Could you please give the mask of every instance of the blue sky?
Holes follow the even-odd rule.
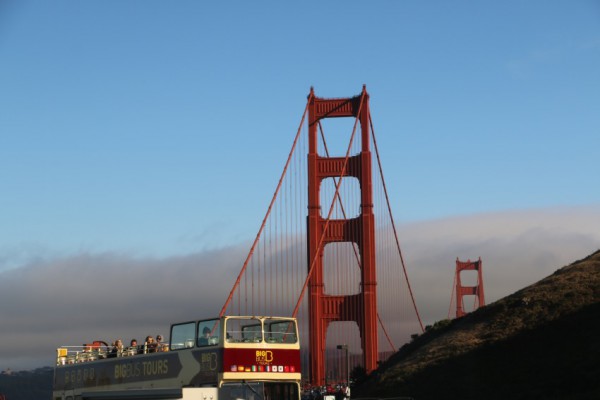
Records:
[[[373,117],[397,217],[410,221],[499,210],[600,203],[600,188],[596,185],[600,136],[600,5],[596,2],[376,2],[367,6],[360,2],[323,2],[291,5],[280,2],[232,2],[228,3],[133,1],[117,2],[7,1],[0,7],[0,173],[2,185],[0,247],[5,252],[33,251],[68,252],[83,248],[92,250],[119,249],[161,256],[226,245],[231,241],[253,236],[271,195],[298,124],[310,85],[325,98],[358,94],[364,82],[370,94]],[[243,197],[244,209],[235,206]]]
[[[599,217],[600,213],[600,3],[596,1],[455,1],[300,2],[98,1],[2,1],[0,7],[0,268],[5,281],[30,293],[36,290],[14,272],[41,265],[48,270],[89,256],[102,258],[88,263],[98,269],[105,253],[124,257],[139,268],[139,259],[179,263],[192,253],[209,260],[222,249],[245,244],[254,237],[266,210],[297,129],[311,85],[321,97],[344,97],[358,94],[365,83],[371,97],[371,110],[394,214],[403,227],[404,249],[410,262],[425,275],[414,286],[430,287],[432,236],[439,245],[454,234],[447,221],[463,222],[477,233],[440,250],[439,260],[453,261],[460,251],[489,260],[481,249],[511,253],[510,244],[534,232],[537,245],[520,246],[514,258],[526,251],[531,272],[518,282],[499,276],[495,299],[543,277],[545,273],[600,247]],[[452,273],[439,279],[439,308],[430,305],[429,321],[446,316]],[[559,251],[560,243],[569,243],[571,251]],[[496,260],[499,269],[512,261]],[[10,365],[31,365],[31,360]],[[515,229],[503,228],[502,220]]]

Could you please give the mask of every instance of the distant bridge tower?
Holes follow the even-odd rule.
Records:
[[[309,97],[309,126],[308,177],[308,259],[309,267],[312,271],[308,286],[309,290],[309,320],[310,342],[309,348],[311,384],[323,385],[325,381],[325,356],[327,329],[330,323],[336,321],[353,321],[357,323],[361,337],[364,366],[367,373],[376,369],[378,356],[376,271],[375,258],[375,220],[373,210],[372,177],[370,141],[370,122],[369,97],[364,86],[361,95],[349,98],[326,99],[315,97],[312,88]],[[361,282],[359,293],[348,295],[326,295],[324,288],[323,258],[325,245],[336,242],[354,242],[358,248]],[[318,126],[323,118],[355,117],[359,121],[360,128],[361,152],[349,157],[325,157],[318,154]],[[356,178],[360,184],[360,212],[357,217],[348,219],[325,219],[321,213],[327,214],[328,205],[322,209],[320,202],[320,187],[323,180],[329,178],[345,179],[347,177]]]
[[[456,286],[455,290],[456,294],[456,317],[458,318],[463,316],[467,313],[464,310],[463,296],[467,296],[474,295],[476,298],[476,305],[474,309],[485,305],[483,280],[482,271],[482,262],[480,257],[477,261],[470,261],[470,259],[465,262],[461,262],[457,257],[455,277]],[[474,286],[463,286],[461,282],[461,272],[468,270],[477,270],[477,284]]]

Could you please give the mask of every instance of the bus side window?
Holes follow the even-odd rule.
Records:
[[[199,347],[210,346],[218,345],[219,341],[220,333],[220,320],[218,319],[202,321],[198,324],[197,344]]]
[[[170,347],[171,350],[176,350],[188,348],[193,348],[195,340],[194,341],[196,325],[195,322],[191,322],[187,323],[172,325],[170,338],[171,342]]]

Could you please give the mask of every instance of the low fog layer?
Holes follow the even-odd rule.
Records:
[[[168,335],[169,323],[217,315],[233,284],[250,245],[243,243],[226,248],[164,259],[147,259],[120,253],[81,253],[59,258],[40,258],[23,266],[0,272],[0,319],[1,323],[0,370],[8,368],[15,370],[34,368],[53,364],[56,346],[77,345],[98,339],[110,342],[120,337],[127,344],[132,337],[142,342],[146,335]],[[410,280],[423,321],[429,324],[448,316],[456,257],[462,260],[482,258],[487,303],[495,301],[552,273],[557,269],[587,255],[600,248],[600,207],[483,214],[399,225],[399,234]],[[7,254],[0,254],[0,259],[6,258]]]

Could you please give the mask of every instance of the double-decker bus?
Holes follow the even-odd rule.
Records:
[[[57,349],[57,361],[54,375],[53,400],[181,399],[186,400],[300,400],[300,347],[296,319],[283,317],[233,316],[219,318],[179,323],[171,325],[169,343],[163,347],[142,346],[138,348],[124,348],[113,352],[105,342],[98,341],[80,346],[63,346]]]

